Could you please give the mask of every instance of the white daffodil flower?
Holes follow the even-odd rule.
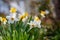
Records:
[[[49,11],[47,10],[43,11],[41,11],[40,15],[44,18],[46,14],[49,14]]]
[[[40,26],[41,22],[42,21],[38,18],[40,17],[35,16],[34,20],[35,24],[39,27],[37,28],[41,28],[41,24]]]
[[[15,18],[17,14],[18,13],[12,14],[12,13],[8,16],[14,17]]]
[[[30,23],[26,23],[30,25],[30,29],[33,29],[31,28],[35,27],[41,28],[41,26],[40,24],[42,23],[34,21],[30,21]]]
[[[10,16],[15,17],[16,17],[16,16],[17,12],[16,14],[17,9],[13,7],[10,9]]]
[[[7,20],[6,18],[0,17],[0,21],[4,24],[6,24]]]
[[[23,13],[25,14],[19,14],[18,18],[20,18],[18,19],[24,21],[22,22],[26,22],[26,21],[28,18],[28,13]]]
[[[40,15],[43,17],[45,17],[46,12],[45,11],[41,11]]]
[[[26,22],[28,18],[27,16],[26,18],[22,19],[23,22]]]
[[[38,17],[34,17],[36,18],[32,21],[29,22],[31,23],[26,23],[30,25],[30,29],[32,29],[34,27],[42,28],[41,27],[40,23],[41,25],[41,21]]]
[[[34,21],[30,21],[30,23],[26,23],[30,25],[30,29],[33,29],[31,28],[36,27],[36,25]]]
[[[16,22],[17,20],[18,22],[18,18],[16,18],[16,16],[17,12],[16,14],[17,9],[14,7],[13,6],[10,10],[10,15],[5,17],[7,18],[9,24],[12,23]]]
[[[7,19],[9,24],[12,23],[17,22],[19,20],[15,17],[11,16],[6,16]]]

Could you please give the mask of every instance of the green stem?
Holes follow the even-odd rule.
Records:
[[[11,40],[13,40],[13,25],[12,23],[10,27],[11,31],[10,34]]]

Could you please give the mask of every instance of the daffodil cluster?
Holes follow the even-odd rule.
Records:
[[[35,28],[37,28],[38,30],[42,30],[42,31],[40,31],[39,33],[42,34],[47,31],[44,31],[45,29],[43,29],[41,24],[42,24],[42,20],[44,18],[46,14],[48,14],[49,12],[48,10],[42,11],[40,13],[41,18],[35,15],[35,16],[32,16],[28,14],[28,12],[26,12],[22,14],[19,14],[17,13],[17,9],[13,7],[10,9],[10,12],[9,15],[4,18],[4,17],[0,17],[0,21],[2,23],[3,26],[9,26],[7,27],[8,28],[7,31],[3,28],[4,29],[3,32],[6,32],[6,34],[7,36],[6,36],[8,38],[9,37],[9,40],[22,40],[22,39],[24,40],[27,39],[27,40],[30,39],[29,36],[30,36],[30,34],[28,35],[28,33],[33,29]],[[36,40],[34,39],[35,36],[34,36],[35,34],[31,36],[31,40]],[[37,34],[38,31],[35,30]],[[4,37],[5,39],[2,39],[5,40],[6,38]],[[15,36],[17,37],[15,38]],[[12,37],[14,37],[12,38]],[[20,39],[20,38],[22,38]],[[24,39],[24,38],[26,38]],[[41,18],[42,18],[42,19]],[[4,25],[3,25],[4,24]],[[17,39],[16,39],[17,38]],[[8,40],[8,39],[7,39]]]
[[[9,23],[10,24],[14,24],[12,23],[17,22],[21,20],[23,21],[21,22],[28,22],[26,24],[30,25],[30,29],[34,28],[35,27],[41,28],[41,20],[38,16],[34,16],[32,21],[31,19],[29,23],[28,20],[29,16],[28,12],[26,12],[23,14],[18,14],[18,17],[17,14],[17,9],[13,7],[10,9],[10,13],[8,17],[7,15],[6,18],[0,17],[0,21],[4,24]],[[43,11],[42,10],[40,14],[42,17],[46,17],[44,16],[50,12],[47,10]]]
[[[30,29],[34,28],[35,27],[41,28],[41,19],[40,21],[39,17],[35,16],[33,21],[30,21],[30,23],[26,23],[30,25]]]
[[[10,9],[10,15],[5,17],[7,18],[5,19],[7,19],[9,24],[12,23],[16,22],[20,20],[22,20],[24,23],[26,21],[28,17],[28,13],[26,12],[23,14],[18,14],[18,17],[17,14],[17,9],[13,7]]]

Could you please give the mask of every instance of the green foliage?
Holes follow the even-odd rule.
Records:
[[[29,38],[30,36],[30,34],[28,34],[28,29],[26,28],[30,27],[26,24],[25,25],[22,21],[18,21],[20,22],[17,22],[13,24],[9,24],[10,26],[9,25],[7,31],[4,27],[5,26],[3,26],[2,25],[0,30],[2,30],[2,33],[1,31],[1,36],[3,40],[28,40],[28,39],[30,40],[34,40],[34,35],[31,36],[31,38]],[[3,29],[1,28],[3,27],[4,28]]]

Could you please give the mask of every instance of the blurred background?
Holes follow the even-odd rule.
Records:
[[[50,9],[51,12],[52,14],[51,14],[53,17],[54,18],[58,20],[60,20],[60,4],[59,4],[60,0],[45,0],[46,3],[43,2],[44,0],[0,0],[0,16],[5,17],[6,15],[9,15],[9,10],[11,7],[15,7],[18,10],[18,13],[24,13],[24,12],[28,12],[29,14],[31,14],[31,15],[38,15],[40,11],[39,11],[40,9],[44,9],[44,6],[48,7],[46,9],[48,8],[48,9]],[[47,4],[48,6],[45,5],[47,3],[49,3]],[[42,4],[43,8],[41,7]],[[41,8],[40,7],[41,7]],[[49,8],[48,8],[49,7]],[[40,9],[39,8],[40,8]]]

